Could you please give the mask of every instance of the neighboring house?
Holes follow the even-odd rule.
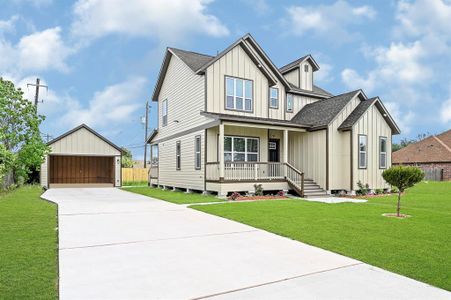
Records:
[[[47,188],[66,187],[106,187],[121,186],[121,158],[122,152],[121,148],[117,146],[86,125],[81,123],[81,125],[67,132],[46,144],[52,149],[41,166],[40,177],[40,182],[42,186]]]
[[[320,68],[311,55],[304,56],[280,68],[276,67],[252,36],[248,33],[217,55],[213,56],[172,48],[167,49],[152,99],[158,103],[158,128],[153,131],[148,139],[151,149],[151,161],[150,184],[159,186],[217,192],[221,197],[232,191],[254,191],[254,183],[262,183],[264,190],[294,190],[300,194],[312,195],[341,190],[355,191],[358,181],[369,184],[370,188],[390,188],[381,177],[382,170],[391,166],[391,143],[393,134],[399,134],[399,129],[378,97],[368,99],[361,89],[335,96],[314,84],[314,73]]]
[[[412,165],[420,167],[426,174],[426,179],[443,180],[447,181],[451,180],[451,129],[438,135],[433,135],[427,138],[407,146],[393,153],[392,158],[393,164],[400,165]]]

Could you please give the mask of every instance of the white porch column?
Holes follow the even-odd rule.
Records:
[[[218,147],[219,147],[218,152],[219,158],[218,156],[219,166],[219,174],[220,180],[224,179],[224,124],[221,122],[219,126],[219,136]]]
[[[287,163],[288,161],[288,130],[284,129],[286,130],[283,130],[283,156],[282,161],[283,163]]]

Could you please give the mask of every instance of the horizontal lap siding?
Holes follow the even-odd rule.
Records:
[[[353,188],[357,190],[357,183],[359,180],[364,184],[368,183],[371,189],[384,188],[389,188],[389,186],[383,179],[381,174],[385,169],[379,169],[379,136],[383,136],[387,137],[387,168],[391,167],[391,129],[379,111],[376,106],[372,105],[356,124],[353,127],[353,169],[354,173],[353,184]],[[358,169],[358,134],[363,134],[367,135],[368,145],[368,152],[367,169]]]
[[[351,157],[350,152],[350,133],[346,132],[338,131],[338,128],[357,106],[360,102],[359,98],[357,96],[351,100],[337,116],[329,126],[329,190],[350,190],[350,161]]]
[[[204,189],[204,154],[205,139],[204,130],[196,132],[182,136],[182,137],[165,141],[159,144],[159,179],[158,183],[161,185],[200,190]],[[195,136],[201,135],[201,170],[195,170],[195,154],[194,150]],[[181,169],[176,171],[176,142],[181,141]]]

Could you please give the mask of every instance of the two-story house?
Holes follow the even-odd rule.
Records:
[[[314,73],[320,68],[311,55],[304,56],[280,68],[275,65],[251,35],[247,34],[215,56],[211,56],[173,48],[167,49],[152,99],[158,103],[158,126],[149,137],[148,142],[151,146],[152,165],[149,179],[151,185],[209,192],[217,192],[221,197],[232,191],[254,191],[254,183],[261,183],[265,190],[293,190],[300,194],[318,195],[337,190],[355,191],[359,181],[373,189],[389,188],[381,176],[382,171],[391,166],[391,151],[392,135],[399,134],[400,130],[378,97],[368,99],[361,89],[334,96],[314,84]]]

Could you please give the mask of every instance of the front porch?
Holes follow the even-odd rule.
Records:
[[[254,191],[254,184],[262,184],[263,190],[294,190],[303,197],[304,191],[304,173],[289,163],[290,135],[305,133],[305,129],[238,122],[223,122],[220,125],[207,129],[207,160],[205,164],[205,172],[206,190],[216,192],[221,196],[225,196],[231,192],[249,192]],[[293,147],[293,151],[300,151]]]

